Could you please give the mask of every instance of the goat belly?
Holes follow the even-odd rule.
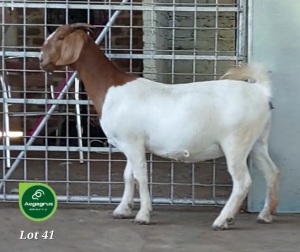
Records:
[[[217,158],[221,157],[224,155],[222,151],[222,150],[218,144],[212,144],[212,145],[204,147],[205,148],[198,147],[200,148],[193,148],[177,150],[171,150],[159,148],[155,148],[147,147],[148,151],[158,156],[165,158],[188,163],[193,162],[199,162]]]

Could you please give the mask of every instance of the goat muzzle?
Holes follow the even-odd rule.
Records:
[[[40,61],[40,66],[41,70],[42,70],[48,73],[52,73],[56,68],[56,67],[55,65],[51,63],[47,63],[44,61]]]

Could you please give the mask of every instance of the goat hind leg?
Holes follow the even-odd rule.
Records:
[[[213,230],[221,230],[228,229],[229,225],[233,224],[234,218],[247,194],[252,183],[247,164],[246,160],[251,148],[251,138],[239,138],[247,142],[242,142],[235,136],[231,136],[227,141],[222,144],[222,148],[224,152],[226,159],[228,171],[232,177],[233,185],[232,192],[229,198],[221,212],[214,222],[212,226]]]
[[[265,202],[264,206],[261,212],[259,213],[257,221],[260,223],[268,223],[272,222],[272,216],[276,211],[278,203],[278,198],[279,176],[279,171],[278,169],[270,157],[268,153],[268,147],[266,141],[259,141],[255,144],[250,156],[250,157],[256,167],[261,170],[264,176],[266,181],[267,187]]]
[[[246,162],[245,161],[238,163],[228,163],[228,169],[233,181],[233,187],[232,192],[227,202],[222,210],[220,214],[214,222],[212,226],[213,230],[221,230],[228,229],[230,224],[233,224],[233,220],[248,192],[251,184],[251,179]]]
[[[133,203],[134,191],[134,180],[133,175],[132,166],[128,160],[123,174],[124,180],[124,190],[121,202],[120,203],[116,209],[114,210],[113,215],[114,218],[129,218],[133,217],[132,214]]]

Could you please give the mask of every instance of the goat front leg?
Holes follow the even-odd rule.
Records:
[[[120,203],[116,209],[114,210],[113,215],[114,218],[129,218],[133,217],[132,214],[133,203],[134,193],[134,180],[132,166],[128,160],[123,174],[124,180],[124,190],[121,202]]]
[[[150,195],[148,187],[148,186],[147,164],[145,159],[144,152],[142,156],[137,155],[128,157],[132,166],[134,180],[135,178],[136,182],[137,180],[140,199],[140,209],[135,218],[135,222],[141,224],[149,224],[150,222],[150,212],[152,211],[152,207]]]

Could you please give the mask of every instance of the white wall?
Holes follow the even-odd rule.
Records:
[[[274,89],[274,95],[273,102],[275,109],[273,112],[273,127],[270,142],[270,154],[279,167],[281,172],[281,178],[280,201],[279,212],[300,212],[300,59],[300,0],[253,0],[253,25],[252,29],[253,41],[251,52],[251,60],[264,63],[272,73],[271,73]],[[259,211],[262,207],[265,190],[262,175],[255,169],[253,169],[254,180],[248,201],[250,211]]]

